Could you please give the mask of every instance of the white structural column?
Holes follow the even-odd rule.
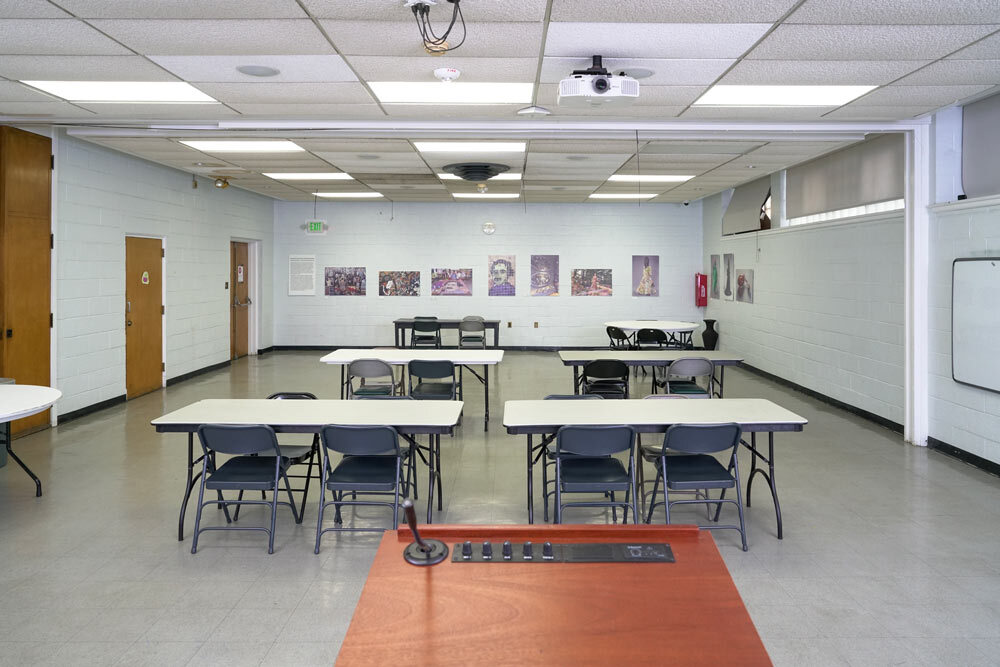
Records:
[[[929,430],[929,379],[928,375],[929,307],[929,218],[931,161],[929,125],[914,126],[907,134],[906,151],[905,264],[905,310],[904,439],[913,445],[926,446]]]

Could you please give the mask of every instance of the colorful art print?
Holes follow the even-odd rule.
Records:
[[[324,287],[326,296],[366,296],[366,267],[325,267],[324,274]]]
[[[723,292],[722,291],[724,300],[732,301],[735,299],[734,270],[734,254],[723,254],[723,265],[724,275],[721,281]]]
[[[754,277],[754,270],[739,269],[735,271],[736,293],[736,301],[747,303],[753,303]]]
[[[709,297],[716,299],[720,298],[719,282],[720,266],[720,255],[711,255],[710,258]]]
[[[431,296],[472,296],[472,268],[461,269],[431,268]]]
[[[632,296],[658,296],[659,262],[659,256],[653,255],[632,255]]]
[[[420,271],[379,271],[379,279],[378,292],[379,296],[420,296]]]
[[[559,255],[532,255],[530,260],[531,272],[530,296],[559,296]]]
[[[488,296],[515,296],[515,255],[490,255],[488,259],[489,271],[489,283]]]
[[[612,296],[612,269],[574,269],[571,274],[571,295],[576,296]]]

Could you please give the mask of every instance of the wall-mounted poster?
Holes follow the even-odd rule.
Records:
[[[488,296],[515,296],[515,255],[490,255],[488,259],[489,269],[489,283]]]
[[[719,282],[720,266],[720,255],[711,255],[710,258],[710,279],[709,277],[710,287],[709,294],[711,298],[718,299],[720,298]]]
[[[754,270],[739,269],[735,271],[736,279],[736,300],[740,302],[749,303],[753,303],[753,290]]]
[[[658,296],[659,268],[659,255],[632,255],[632,296]]]
[[[724,300],[734,301],[735,297],[734,272],[734,255],[728,253],[723,255],[723,265],[724,275],[722,280],[723,294]]]
[[[289,255],[288,296],[311,296],[316,294],[315,277],[316,259],[315,255]]]
[[[530,292],[531,296],[559,296],[559,255],[531,255],[531,281]]]
[[[472,268],[461,269],[431,268],[431,296],[445,295],[466,296],[472,295]]]
[[[366,267],[325,267],[324,277],[325,296],[366,296]]]
[[[419,296],[420,292],[420,271],[379,271],[379,279],[378,292],[379,296]]]
[[[571,295],[576,296],[612,296],[612,269],[573,269],[571,283]]]

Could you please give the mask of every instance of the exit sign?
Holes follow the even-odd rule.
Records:
[[[322,220],[307,220],[305,226],[307,234],[314,235],[322,235],[326,233],[326,223]]]

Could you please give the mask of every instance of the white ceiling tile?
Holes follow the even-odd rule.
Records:
[[[151,55],[150,59],[186,81],[195,82],[249,82],[268,83],[297,82],[355,82],[357,78],[341,57],[336,55],[310,55],[290,56],[268,55],[206,56],[163,56]],[[279,75],[263,78],[240,73],[236,68],[245,65],[265,66],[279,70]]]
[[[93,112],[81,108],[65,102],[9,102],[0,100],[0,116],[21,117],[42,117],[54,119],[65,118],[94,117]]]
[[[177,81],[176,77],[145,58],[138,56],[103,56],[91,55],[85,58],[66,55],[41,56],[37,55],[0,55],[0,76],[20,80],[40,80],[129,81]]]
[[[534,139],[529,142],[529,153],[579,153],[581,149],[581,141],[577,139],[554,140]],[[586,140],[586,150],[587,154],[604,153],[626,154],[635,150],[635,142],[631,140]]]
[[[545,46],[545,56],[579,57],[595,53],[611,58],[675,58],[688,59],[711,58],[722,59],[739,57],[770,28],[770,24],[594,23],[550,23]]]
[[[413,20],[393,22],[363,21],[341,21],[323,20],[321,24],[342,54],[349,55],[405,56],[426,58],[430,68],[438,59],[424,51],[417,27]],[[538,53],[541,41],[542,24],[518,22],[484,22],[467,24],[467,38],[459,53],[463,57],[507,57]]]
[[[834,107],[756,107],[744,108],[722,107],[691,107],[681,115],[681,119],[696,119],[736,121],[747,120],[767,120],[780,121],[803,120],[817,120]]]
[[[415,25],[411,10],[395,0],[303,0],[303,4],[310,14],[318,18],[348,20],[391,21],[409,21]],[[540,21],[544,18],[547,0],[505,0],[501,3],[494,0],[462,0],[461,7],[466,23],[487,21],[510,22]],[[436,33],[442,34],[452,17],[452,4],[441,2],[431,8],[429,16]]]
[[[344,171],[351,173],[355,171],[370,173],[431,173],[431,171],[416,153],[387,153],[367,152],[361,153],[316,151],[316,155]],[[377,159],[363,159],[358,155],[378,155]]]
[[[92,25],[131,48],[143,54],[172,55],[231,55],[254,54],[294,55],[333,54],[334,50],[313,23],[307,19],[255,20],[244,19],[220,20],[158,20],[103,19],[91,21]]]
[[[922,105],[939,107],[949,105],[989,89],[990,85],[967,85],[921,86],[893,85],[878,89],[852,102],[850,106],[918,106]]]
[[[120,0],[58,0],[58,4],[80,18],[141,19],[203,19],[207,18],[236,19],[305,18],[306,14],[293,0],[254,0],[250,2],[236,2],[224,0],[143,0],[139,3]]]
[[[319,104],[305,103],[297,104],[275,103],[232,103],[231,106],[241,114],[247,116],[259,116],[271,119],[284,118],[302,118],[315,119],[327,121],[333,119],[344,120],[384,118],[386,114],[375,104]]]
[[[1000,23],[1000,5],[992,0],[964,0],[960,2],[943,3],[932,0],[882,0],[875,2],[868,0],[807,0],[785,22],[790,23],[829,24],[919,24],[934,25]]]
[[[422,154],[423,158],[432,169],[439,171],[446,165],[469,162],[497,163],[510,166],[512,171],[519,171],[524,162],[524,153],[518,153],[466,152],[468,153],[426,153]]]
[[[7,102],[56,102],[63,101],[61,98],[43,93],[20,83],[9,81],[0,81],[0,100]]]
[[[781,25],[747,55],[747,59],[789,60],[933,60],[944,56],[993,31],[995,26],[849,25]]]
[[[600,107],[596,108],[587,108],[553,105],[550,109],[555,117],[567,120],[588,120],[598,117],[625,120],[632,118],[665,119],[677,117],[686,107],[682,106],[668,106],[636,105],[613,108]]]
[[[825,118],[839,120],[905,120],[919,116],[935,110],[940,107],[934,106],[897,106],[893,107],[861,106],[848,105],[835,110],[826,115]]]
[[[995,60],[1000,59],[1000,32],[989,36],[949,57],[949,59],[979,59],[986,60],[991,59]]]
[[[449,67],[461,70],[460,81],[487,82],[534,82],[538,61],[536,57],[528,58],[511,57],[507,58],[476,58],[447,55],[430,59],[426,54],[422,56],[351,56],[347,59],[364,81],[436,81],[433,73],[436,68]]]
[[[71,18],[69,14],[50,3],[45,1],[35,0],[30,2],[26,0],[0,0],[0,19],[46,18]]]
[[[590,193],[600,185],[600,181],[595,181],[591,183],[577,183],[570,181],[565,182],[560,182],[556,185],[546,184],[533,184],[525,183],[524,188],[524,192],[583,192]]]
[[[314,103],[337,104],[374,104],[372,97],[361,83],[320,83],[316,82],[302,83],[218,83],[200,82],[195,87],[221,102],[226,103],[269,104],[307,104]]]
[[[238,116],[236,112],[220,104],[113,104],[91,103],[79,103],[82,108],[90,110],[102,116],[121,118],[133,117],[147,119],[195,119],[208,120]]]
[[[88,25],[74,19],[0,19],[0,53],[14,55],[132,55],[127,49]]]
[[[605,0],[554,0],[551,17],[551,21],[569,21],[623,23],[628,22],[703,23],[774,23],[793,6],[797,0],[756,0],[752,2],[737,0],[672,0],[668,2],[644,0],[618,0],[612,3]]]
[[[788,61],[765,60],[742,60],[720,80],[720,84],[735,85],[884,85],[930,62],[926,60],[882,61]]]
[[[383,107],[388,115],[395,119],[460,119],[464,120],[493,119],[499,118],[507,120],[514,120],[518,118],[516,111],[525,106],[524,104],[484,105],[422,105],[384,104]]]
[[[306,149],[314,152],[321,151],[347,153],[407,153],[414,154],[414,149],[408,141],[401,139],[338,139],[316,138],[303,138],[295,140],[297,144]]]
[[[633,157],[621,166],[617,173],[633,175],[637,173],[644,174],[684,175],[698,175],[723,163],[729,159],[716,156],[714,161],[694,164],[676,160],[660,160],[653,162],[643,156],[638,161]]]
[[[668,85],[682,86],[687,85],[709,84],[713,82],[735,61],[731,59],[661,59],[605,58],[602,63],[609,72],[616,73],[637,68],[652,70],[654,74],[640,80],[640,89],[647,86]],[[578,58],[544,57],[540,79],[540,83],[556,83],[569,76],[575,70],[585,69],[590,66],[592,60],[588,57]]]
[[[931,64],[899,80],[897,85],[963,85],[986,84],[995,85],[1000,84],[1000,60],[943,60]]]
[[[741,154],[763,145],[763,141],[744,141],[688,140],[653,140],[643,148],[642,153],[691,154],[719,154],[728,155]]]

